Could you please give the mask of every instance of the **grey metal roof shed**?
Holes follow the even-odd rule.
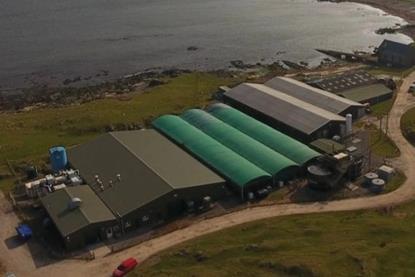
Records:
[[[363,108],[362,104],[339,96],[329,92],[310,86],[304,83],[290,78],[282,77],[275,77],[264,84],[269,87],[287,94],[291,96],[316,106],[336,114],[341,114],[345,112],[350,108],[354,108],[358,109]]]
[[[238,102],[282,123],[303,133],[309,135],[316,131],[330,122],[345,123],[345,118],[299,99],[264,85],[258,84],[244,83],[232,89],[224,94],[225,98]]]

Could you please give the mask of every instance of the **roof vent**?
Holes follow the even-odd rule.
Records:
[[[82,200],[81,199],[77,197],[73,197],[70,201],[68,205],[68,208],[71,210],[75,209],[80,207],[82,203]]]

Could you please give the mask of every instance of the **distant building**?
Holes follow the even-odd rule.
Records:
[[[393,41],[388,40],[384,40],[377,50],[378,62],[387,66],[400,67],[410,67],[415,65],[415,48],[409,44],[405,44]]]
[[[327,91],[350,100],[364,104],[368,103],[371,105],[387,100],[393,97],[393,90],[382,83],[372,75],[364,71],[354,71],[332,76],[326,78],[309,82],[310,85]]]
[[[367,72],[362,70],[356,71],[349,71],[345,73],[332,75],[319,79],[308,82],[312,86],[337,94],[337,93],[352,89],[358,87],[369,85],[373,84],[379,81],[372,75]]]
[[[281,77],[275,77],[264,84],[271,88],[320,108],[338,115],[344,116],[347,114],[352,114],[354,120],[361,117],[365,114],[364,107],[361,103],[339,96],[322,89],[317,88],[291,78]]]
[[[362,103],[368,103],[371,105],[373,105],[392,98],[393,96],[393,92],[391,89],[380,83],[376,83],[378,84],[374,84],[355,88],[341,92],[338,95],[342,96],[349,99]]]

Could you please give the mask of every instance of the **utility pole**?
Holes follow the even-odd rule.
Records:
[[[389,111],[386,115],[386,132],[385,130],[386,137],[388,135],[389,125]]]
[[[383,124],[382,125],[383,121],[383,117],[384,116],[380,117],[380,123],[379,130],[380,128],[379,140],[381,140],[383,132],[382,130]]]

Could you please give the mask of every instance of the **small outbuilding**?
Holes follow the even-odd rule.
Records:
[[[366,103],[373,105],[387,100],[393,98],[393,90],[380,83],[375,84],[367,85],[366,86],[358,87],[340,92],[339,95],[348,99],[365,104]]]
[[[113,227],[117,225],[116,218],[90,187],[86,185],[79,185],[81,186],[67,187],[49,194],[41,199],[42,204],[51,220],[60,234],[67,249],[71,250],[85,246],[87,244],[112,237],[113,233]]]

